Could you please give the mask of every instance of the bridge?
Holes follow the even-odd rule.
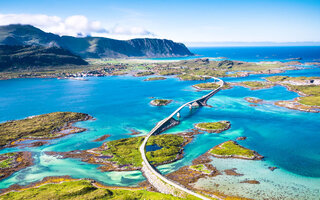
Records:
[[[207,94],[195,100],[190,101],[184,104],[177,109],[170,115],[164,119],[157,123],[157,124],[148,134],[145,138],[139,149],[143,160],[142,165],[143,165],[142,170],[144,174],[150,183],[159,191],[163,193],[170,194],[175,195],[173,196],[178,196],[184,193],[195,196],[201,199],[206,200],[210,199],[200,194],[194,192],[173,181],[168,179],[159,173],[149,162],[146,156],[145,152],[145,148],[148,140],[150,136],[159,134],[164,131],[180,123],[178,120],[174,119],[174,116],[180,117],[180,112],[183,108],[188,107],[190,108],[202,106],[206,106],[209,99],[220,90],[224,85],[224,81],[218,78],[214,78],[218,82],[219,87]],[[219,197],[215,196],[213,197],[217,199],[221,199]]]

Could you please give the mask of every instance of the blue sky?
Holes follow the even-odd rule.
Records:
[[[309,41],[320,42],[320,0],[204,0],[193,1],[187,0],[165,0],[157,1],[153,0],[143,1],[116,0],[112,1],[106,0],[57,0],[53,1],[45,0],[6,0],[0,2],[0,24],[13,23],[32,23],[36,26],[50,32],[73,35],[80,31],[84,35],[92,35],[112,37],[120,39],[128,39],[134,37],[153,37],[166,38],[181,42],[193,43],[228,42],[300,42]]]

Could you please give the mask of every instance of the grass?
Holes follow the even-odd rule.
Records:
[[[177,76],[182,80],[206,80],[211,78],[209,77],[203,77],[198,75],[186,74],[182,74]]]
[[[53,113],[45,114],[32,117],[33,118],[28,118],[20,120],[10,121],[0,124],[0,146],[4,146],[10,142],[24,137],[50,137],[54,136],[53,132],[63,127],[67,122],[81,120],[85,120],[88,115],[87,114],[72,112],[55,112]]]
[[[144,137],[132,137],[134,138],[118,139],[120,140],[110,141],[106,143],[108,149],[100,152],[104,155],[114,156],[108,160],[115,162],[119,165],[131,165],[137,167],[142,167],[142,159],[140,153],[139,148],[143,141]],[[153,145],[155,144],[162,148],[158,150],[154,151],[150,151],[146,154],[149,161],[155,164],[160,164],[160,163],[173,160],[177,155],[181,149],[181,146],[185,139],[182,136],[165,134],[163,135],[151,136],[148,141],[147,145]]]
[[[212,130],[219,130],[224,129],[228,127],[228,124],[224,122],[206,122],[202,123],[198,123],[196,126],[203,129]]]
[[[143,76],[147,76],[152,75],[155,73],[151,71],[146,71],[144,72],[139,72],[135,75],[139,77]]]
[[[204,89],[208,89],[213,90],[219,88],[220,85],[216,83],[212,82],[208,82],[210,83],[202,83],[194,85],[193,86],[197,88]]]
[[[197,165],[192,165],[188,168],[198,171],[203,172],[209,174],[212,172],[206,168],[203,164],[199,164]]]
[[[240,83],[244,84],[243,85],[253,88],[258,88],[265,87],[267,85],[266,82],[258,81],[245,81]]]
[[[160,80],[164,80],[167,78],[163,77],[151,77],[144,80],[147,81],[151,81]]]
[[[209,151],[209,153],[217,155],[226,156],[242,156],[247,157],[249,158],[254,156],[254,151],[251,150],[243,147],[237,144],[236,142],[232,141],[227,141],[213,148],[213,149]]]
[[[320,85],[288,85],[290,88],[292,90],[301,92],[307,95],[313,95],[320,96]]]
[[[320,106],[320,96],[308,96],[306,97],[299,97],[301,98],[297,101],[300,103],[305,105],[314,106]]]
[[[183,198],[171,196],[173,195],[164,194],[156,192],[151,192],[144,190],[136,190],[114,189],[99,188],[92,185],[91,181],[87,180],[80,180],[78,181],[72,181],[64,182],[56,184],[48,184],[40,186],[41,187],[31,188],[17,192],[11,192],[4,195],[0,196],[0,199],[5,200],[19,200],[23,199],[32,200],[93,200],[136,200],[140,199],[149,200],[178,200]]]

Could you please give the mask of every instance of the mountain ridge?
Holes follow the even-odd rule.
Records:
[[[189,56],[193,55],[185,45],[181,43],[176,43],[171,40],[163,39],[143,38],[139,38],[128,40],[119,40],[101,37],[93,37],[89,36],[85,37],[61,36],[51,33],[44,32],[42,30],[31,25],[11,24],[12,25],[0,26],[0,44],[5,45],[36,45],[48,47],[56,46],[66,49],[77,55],[81,56],[83,58],[101,58],[105,57],[112,58],[141,57],[174,57]]]

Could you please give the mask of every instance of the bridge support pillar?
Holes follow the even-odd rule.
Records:
[[[178,121],[179,120],[181,116],[179,111],[177,114]]]

